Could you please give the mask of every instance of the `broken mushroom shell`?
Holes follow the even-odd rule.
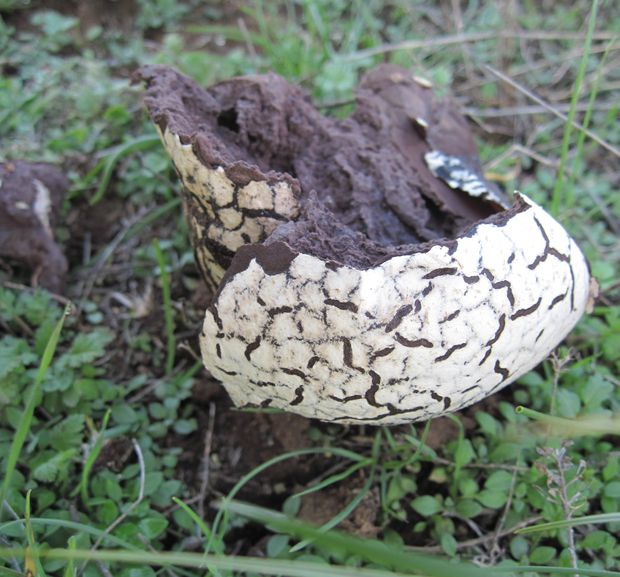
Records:
[[[304,93],[274,74],[237,78],[204,90],[168,67],[146,67],[138,73],[147,85],[146,103],[184,185],[184,203],[199,266],[216,293],[206,315],[200,341],[204,364],[223,383],[235,404],[280,408],[309,417],[344,423],[395,424],[427,419],[468,406],[507,385],[542,361],[578,322],[588,302],[590,277],[585,257],[561,225],[526,196],[517,194],[512,205],[499,189],[484,179],[471,131],[453,102],[436,100],[428,86],[398,67],[383,65],[367,74],[359,85],[356,110],[347,120],[326,119],[312,105]]]

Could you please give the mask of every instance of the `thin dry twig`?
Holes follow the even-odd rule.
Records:
[[[528,89],[505,74],[488,65],[484,65],[485,69],[498,78],[511,86],[532,100],[536,102],[550,112],[564,121],[568,122],[568,117],[561,112],[554,106],[548,103]],[[620,157],[620,150],[607,142],[596,134],[579,123],[573,120],[572,125],[579,130],[585,133],[588,137],[596,142],[601,146],[616,156]]]
[[[132,396],[126,399],[127,404],[132,404],[136,403],[140,401],[151,393],[162,381],[161,379],[155,379],[136,391]]]
[[[123,227],[108,244],[98,256],[95,264],[89,273],[87,278],[82,285],[81,295],[78,307],[78,311],[82,309],[83,305],[90,295],[99,276],[104,267],[117,248],[120,246],[133,226],[139,222],[155,209],[149,208],[140,211],[125,222]]]
[[[517,472],[514,470],[512,477],[507,500],[502,512],[502,514],[493,533],[493,539],[491,542],[489,549],[489,554],[492,560],[495,561],[500,557],[501,553],[499,546],[499,541],[501,537],[501,533],[506,521],[506,519],[512,505],[517,476]]]
[[[34,292],[37,290],[41,290],[37,287],[33,287],[9,281],[4,281],[1,283],[4,288],[7,288],[24,292]],[[59,294],[51,292],[48,289],[47,293],[49,297],[56,301],[65,306],[71,304],[71,300]]]
[[[16,512],[10,505],[7,500],[4,500],[2,504],[3,509],[6,509],[12,517],[22,525],[22,529],[25,533],[26,529],[22,520]],[[20,565],[16,557],[11,557],[10,562],[14,569],[21,574],[22,573]],[[8,542],[4,536],[0,535],[0,543],[8,548],[12,545]]]
[[[475,107],[465,107],[463,110],[467,115],[482,118],[499,118],[519,116],[539,114],[549,112],[549,106],[541,105],[526,105],[522,106],[517,106],[497,108],[487,108],[483,109]],[[596,110],[603,111],[608,111],[617,107],[617,103],[611,102],[603,102],[596,105]],[[561,113],[568,112],[570,108],[570,104],[566,103],[553,106],[555,112]],[[589,104],[585,102],[577,104],[576,109],[579,113],[588,110]],[[581,126],[575,122],[576,127]]]
[[[567,52],[556,59],[552,60],[548,58],[542,58],[534,63],[529,63],[515,66],[510,69],[510,73],[511,77],[519,76],[525,74],[530,74],[534,72],[557,66],[558,64],[567,61],[577,60],[583,56],[583,47],[578,47]],[[607,43],[593,46],[589,52],[590,55],[603,53],[609,50],[620,50],[620,45],[608,47]],[[484,80],[480,79],[480,84],[484,84]]]
[[[561,495],[561,499],[566,519],[569,520],[572,516],[572,509],[569,498],[567,494],[567,486],[564,475],[564,463],[558,451],[554,451],[554,456],[555,456],[559,474],[561,481],[559,485]],[[571,558],[571,562],[574,569],[578,570],[578,560],[575,541],[574,529],[571,525],[567,529],[567,534],[568,548]],[[578,577],[576,573],[574,577]]]
[[[538,523],[543,519],[542,515],[538,515],[522,521],[507,529],[503,530],[499,533],[499,538],[502,538],[512,534],[519,529]],[[480,537],[460,542],[456,545],[457,550],[459,550],[476,547],[482,545],[495,538],[495,534],[487,534]],[[423,547],[407,546],[406,549],[412,551],[416,551],[428,553],[442,553],[443,551],[440,545]]]
[[[189,345],[183,342],[179,344],[178,349],[186,351],[196,362],[202,362],[201,356]],[[184,334],[176,334],[178,339],[184,338]],[[195,337],[196,332],[192,332],[191,337]]]
[[[250,34],[244,19],[240,17],[237,20],[237,24],[242,34],[245,41],[247,51],[253,61],[257,61],[258,57],[257,53],[251,40]]]
[[[527,40],[569,40],[582,41],[586,39],[586,33],[536,30],[529,31],[523,30],[495,30],[486,32],[466,33],[442,36],[434,38],[417,39],[382,45],[367,49],[358,51],[346,56],[345,60],[357,60],[402,50],[413,50],[425,48],[434,48],[465,43],[471,43],[494,39],[501,40],[517,39],[522,41]],[[615,34],[608,32],[595,32],[592,37],[593,40],[610,40],[615,38]]]
[[[198,514],[203,520],[205,517],[205,507],[204,505],[208,491],[209,485],[210,463],[211,450],[215,423],[215,419],[216,407],[215,403],[209,403],[209,418],[207,430],[205,434],[204,446],[202,459],[201,483],[198,498]]]
[[[558,168],[558,162],[540,154],[528,147],[518,144],[513,144],[505,151],[489,162],[484,165],[485,172],[493,169],[500,164],[500,163],[514,155],[523,155],[533,159],[541,164],[554,168]]]
[[[578,463],[573,479],[567,481],[565,472],[574,465],[568,455],[568,448],[572,442],[564,442],[560,448],[538,448],[537,453],[553,462],[553,470],[545,464],[541,465],[547,477],[548,496],[561,504],[565,519],[569,521],[580,507],[579,502],[582,493],[578,491],[569,497],[569,487],[575,483],[581,480],[583,472],[586,466],[586,462],[582,460]],[[578,577],[578,559],[575,542],[574,527],[570,526],[566,528],[567,534],[567,546],[571,559],[571,564],[575,572],[574,577]]]
[[[606,82],[597,88],[597,94],[600,94],[608,92],[616,92],[620,86],[620,82]],[[568,99],[572,96],[572,86],[559,90],[554,91],[553,95],[555,99],[559,100]],[[592,86],[595,81],[594,78],[599,74],[598,69],[595,73],[585,76],[583,83],[584,88]]]
[[[96,560],[96,564],[100,572],[103,577],[113,577],[112,573],[110,571],[107,567],[103,562],[98,560],[97,562]]]
[[[573,352],[569,349],[566,355],[562,357],[558,356],[557,352],[554,352],[551,357],[551,361],[553,372],[552,392],[549,413],[551,415],[555,415],[556,409],[556,400],[560,379],[565,367],[573,360]]]
[[[19,316],[15,314],[11,320],[22,332],[25,335],[31,338],[34,336],[34,332],[30,326]],[[10,334],[14,334],[10,327],[4,319],[0,319],[0,324],[6,332]]]
[[[464,27],[463,17],[460,0],[451,0],[453,21],[457,34],[464,34],[465,25]],[[461,46],[461,52],[465,68],[467,78],[470,82],[474,75],[474,67],[471,55],[470,49],[467,43],[463,43]]]

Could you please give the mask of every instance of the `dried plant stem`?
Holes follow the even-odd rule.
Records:
[[[565,356],[559,357],[555,352],[551,357],[551,363],[553,371],[552,394],[550,404],[549,413],[552,417],[556,415],[556,398],[560,379],[565,367],[573,360],[573,356],[570,350]]]
[[[516,484],[517,472],[513,471],[508,497],[500,518],[493,533],[493,537],[489,549],[489,554],[492,558],[496,558],[500,556],[499,541],[509,512],[511,508]]]
[[[99,560],[95,562],[99,570],[103,577],[113,577],[113,575],[104,563],[104,562]]]
[[[507,529],[502,530],[498,533],[490,533],[477,538],[459,542],[457,544],[457,550],[467,549],[482,545],[497,538],[502,538],[516,532],[517,530],[537,523],[543,519],[542,515],[538,515],[524,520]],[[435,546],[423,547],[410,546],[406,547],[407,550],[424,552],[429,553],[442,553],[443,550],[439,544]]]
[[[0,285],[2,287],[14,290],[32,293],[40,289],[36,287],[29,286],[9,281],[3,281]],[[49,297],[54,300],[65,306],[72,304],[71,300],[59,294],[51,292],[46,289],[46,291]]]
[[[565,462],[564,458],[565,454],[565,450],[554,450],[553,455],[556,465],[558,473],[558,486],[560,499],[565,516],[567,520],[572,518],[573,510],[567,490],[567,485],[564,473],[565,467]],[[578,561],[575,544],[574,529],[570,525],[567,529],[567,535],[568,549],[570,554],[572,567],[577,570],[578,568]],[[578,577],[577,572],[574,577]]]
[[[564,114],[558,110],[556,106],[551,105],[530,90],[503,73],[490,66],[485,65],[484,68],[501,80],[514,88],[532,100],[536,102],[546,110],[550,112],[567,123],[570,119]],[[588,137],[596,142],[603,148],[607,150],[616,156],[620,157],[620,150],[606,141],[590,130],[586,128],[574,120],[571,122],[572,126],[585,133]]]
[[[201,482],[197,507],[199,516],[203,519],[205,518],[205,502],[209,486],[210,463],[211,451],[215,422],[216,407],[215,403],[209,403],[209,418],[207,430],[205,434],[204,446],[202,460]]]
[[[402,50],[431,49],[438,47],[491,40],[507,40],[511,39],[548,41],[559,40],[571,40],[582,41],[586,39],[586,34],[578,32],[563,32],[539,30],[506,30],[502,31],[492,30],[493,31],[457,34],[417,40],[410,40],[377,46],[364,50],[359,50],[347,56],[346,60],[357,60]],[[597,31],[592,36],[592,40],[610,40],[614,38],[614,34],[610,32],[603,32]]]
[[[559,104],[552,106],[553,110],[550,110],[550,105],[529,105],[495,108],[486,108],[466,107],[462,110],[469,116],[481,118],[510,118],[516,116],[531,115],[540,114],[545,112],[560,113],[568,112],[570,109],[570,104]],[[604,102],[597,103],[594,109],[600,111],[607,111],[617,108],[617,102]],[[588,102],[583,102],[576,105],[576,111],[581,112],[587,111],[590,105]],[[324,108],[330,105],[323,105]]]

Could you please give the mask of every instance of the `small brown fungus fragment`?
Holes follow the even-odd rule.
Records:
[[[68,266],[66,258],[54,240],[53,229],[57,219],[60,205],[70,184],[65,175],[56,167],[43,163],[32,163],[21,161],[8,161],[0,165],[0,256],[25,264],[32,269],[32,285],[39,284],[57,293],[62,290]]]

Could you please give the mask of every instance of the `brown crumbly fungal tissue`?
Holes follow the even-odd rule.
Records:
[[[484,178],[472,133],[452,101],[435,99],[430,84],[391,64],[367,72],[359,84],[354,113],[342,121],[321,115],[304,92],[274,74],[240,77],[203,89],[169,67],[143,67],[137,75],[146,85],[145,103],[182,182],[184,205],[198,265],[214,294],[199,338],[205,366],[225,387],[236,405],[279,408],[313,418],[343,423],[397,424],[427,419],[465,407],[501,389],[541,362],[577,323],[589,301],[590,274],[583,254],[561,225],[530,199],[516,192],[513,202]]]
[[[35,163],[16,160],[0,163],[0,258],[7,257],[11,260],[28,265],[32,270],[32,284],[39,284],[52,291],[61,292],[64,287],[68,264],[60,246],[55,243],[53,231],[63,198],[70,187],[70,182],[59,168],[45,163]]]

